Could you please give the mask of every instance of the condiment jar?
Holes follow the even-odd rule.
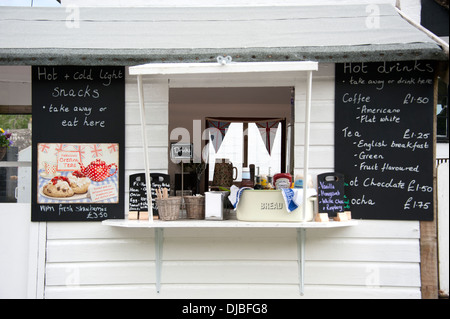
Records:
[[[276,190],[277,189],[289,189],[291,186],[292,180],[292,176],[288,173],[279,173],[281,174],[276,174],[273,178]]]

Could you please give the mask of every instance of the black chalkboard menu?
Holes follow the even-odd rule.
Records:
[[[147,194],[145,175],[145,173],[139,173],[135,174],[131,174],[129,177],[129,211],[148,211]],[[158,208],[156,204],[156,189],[160,189],[167,188],[169,194],[170,192],[170,175],[166,174],[156,173],[150,173],[151,185],[151,191],[152,203],[153,215],[156,216],[158,215]]]
[[[129,211],[148,211],[146,187],[145,178],[145,173],[140,173],[136,174],[130,174],[129,179]]]
[[[335,170],[344,174],[346,183],[345,192],[348,199],[353,218],[399,220],[433,220],[433,130],[434,106],[433,95],[435,64],[431,61],[406,61],[402,62],[353,63],[336,64],[335,103]]]
[[[105,66],[32,66],[32,108],[33,126],[32,141],[33,145],[32,182],[32,221],[97,221],[107,219],[124,218],[125,124],[125,67]]]
[[[346,211],[344,187],[344,176],[339,173],[331,172],[333,173],[329,173],[319,174],[317,178],[318,196],[318,213],[328,213],[329,217],[336,217],[337,213]]]

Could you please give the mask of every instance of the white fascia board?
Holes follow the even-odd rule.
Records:
[[[316,71],[318,70],[318,62],[306,61],[299,61],[295,62],[252,62],[228,63],[223,65],[218,63],[152,63],[130,67],[129,70],[130,75],[171,75],[194,74],[209,74],[232,73],[246,73],[269,72],[281,72]]]

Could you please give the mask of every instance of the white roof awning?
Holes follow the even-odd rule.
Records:
[[[63,8],[2,7],[0,11],[0,65],[124,65],[129,66],[147,63],[213,63],[218,55],[228,55],[238,62],[312,61],[325,62],[364,62],[429,59],[444,60],[448,59],[438,44],[426,34],[409,23],[389,4],[378,4],[376,21],[372,23],[365,4],[350,5],[304,6],[257,6],[209,7],[134,7],[119,8],[97,7],[77,7],[73,16]]]

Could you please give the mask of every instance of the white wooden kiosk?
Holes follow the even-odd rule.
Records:
[[[251,62],[233,63],[229,57],[217,57],[217,63],[153,63],[130,67],[129,74],[137,76],[140,109],[141,129],[144,151],[145,173],[146,177],[150,176],[150,170],[146,129],[146,114],[144,98],[143,76],[163,78],[169,79],[174,76],[190,75],[203,76],[229,74],[264,74],[276,72],[278,74],[296,74],[306,71],[306,97],[304,143],[304,176],[308,177],[309,157],[310,129],[311,97],[312,93],[312,78],[313,72],[318,70],[318,63],[309,61],[287,62]],[[156,287],[158,294],[161,289],[162,258],[164,235],[163,228],[292,228],[297,229],[297,245],[299,265],[299,287],[301,296],[304,292],[305,249],[306,229],[329,228],[344,227],[357,225],[357,221],[319,223],[315,222],[284,222],[245,222],[236,220],[218,221],[193,220],[161,221],[152,219],[152,205],[149,205],[149,220],[142,221],[136,220],[104,220],[103,224],[109,226],[133,228],[153,228],[155,232],[156,274]],[[302,220],[305,220],[306,200],[304,200],[302,212],[303,216]],[[151,204],[151,192],[147,191],[147,201]],[[308,188],[304,188],[303,198],[307,198],[306,193]],[[306,180],[303,185],[307,185]]]

